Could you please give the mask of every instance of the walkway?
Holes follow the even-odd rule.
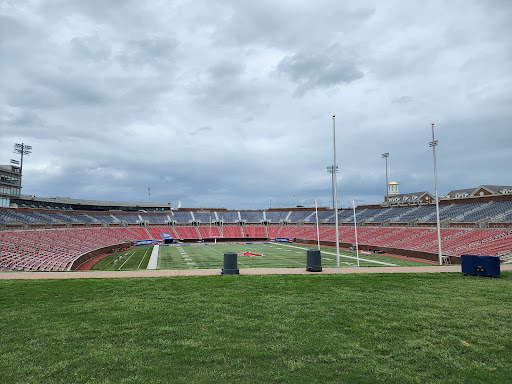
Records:
[[[221,269],[187,269],[185,270],[145,270],[123,271],[80,271],[58,272],[0,272],[0,279],[60,279],[83,278],[111,278],[134,277],[159,277],[182,276],[196,276],[217,275],[221,275]],[[363,273],[420,273],[461,272],[461,265],[451,265],[449,266],[425,266],[403,267],[378,267],[332,268],[323,268],[323,272],[308,272],[303,268],[244,268],[240,269],[240,275],[247,275],[280,274],[337,274]],[[512,271],[512,265],[501,265],[501,271]]]

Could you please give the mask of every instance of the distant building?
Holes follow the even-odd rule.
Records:
[[[10,207],[12,198],[19,198],[21,191],[21,168],[17,166],[13,165],[0,165],[0,207]]]
[[[388,196],[383,197],[386,203],[389,195],[389,206],[396,206],[424,204],[430,204],[435,202],[434,196],[433,196],[427,191],[418,192],[402,194],[399,191],[399,183],[392,181],[388,183]]]
[[[481,185],[475,188],[459,189],[450,191],[449,193],[441,197],[443,199],[453,199],[473,197],[477,197],[497,195],[501,195],[512,194],[512,186]]]

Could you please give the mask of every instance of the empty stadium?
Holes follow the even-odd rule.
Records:
[[[476,0],[467,2],[377,1],[186,1],[9,0],[0,4],[0,383],[59,383],[144,384],[149,383],[436,384],[511,383],[512,371],[512,187],[510,178],[512,122],[512,8],[508,2]]]
[[[39,198],[22,195],[21,199],[14,200],[17,207],[0,209],[1,249],[0,269],[5,270],[37,270],[46,271],[73,270],[97,255],[129,247],[140,241],[164,241],[163,234],[168,234],[173,241],[186,242],[267,241],[275,238],[286,238],[301,244],[317,244],[318,237],[322,246],[335,246],[335,218],[333,209],[323,208],[318,210],[319,228],[317,233],[315,208],[277,208],[266,210],[186,209],[171,210],[163,204],[125,203],[124,211],[120,211],[114,202],[94,202],[76,199]],[[460,263],[460,254],[481,254],[501,257],[502,262],[509,262],[512,251],[512,193],[487,193],[486,197],[479,194],[482,190],[491,191],[490,186],[480,186],[473,191],[474,196],[468,196],[442,199],[440,204],[441,236],[444,255],[449,256],[451,263]],[[395,204],[360,206],[355,210],[358,229],[358,244],[361,250],[437,261],[437,239],[435,205],[419,202],[399,205],[395,198]],[[352,210],[345,209],[338,212],[340,246],[346,248],[355,246],[354,216]],[[95,207],[102,210],[80,211],[81,206]],[[500,191],[509,191],[509,187],[499,187]]]

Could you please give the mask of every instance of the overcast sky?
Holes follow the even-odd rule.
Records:
[[[316,198],[320,205],[332,205],[331,177],[325,168],[333,163],[333,126],[332,115],[336,115],[337,162],[339,167],[339,200],[344,208],[354,199],[358,204],[381,202],[386,191],[384,152],[389,152],[388,177],[400,183],[400,192],[434,191],[431,124],[435,122],[439,193],[486,184],[512,185],[512,3],[508,1],[309,1],[287,0],[229,1],[1,0],[0,11],[0,163],[9,164],[14,143],[27,143],[34,148],[24,163],[23,193],[44,197],[61,196],[87,199],[148,201],[148,186],[151,190],[151,201],[182,203],[186,207],[226,207],[232,209],[257,209],[271,206],[312,205]]]

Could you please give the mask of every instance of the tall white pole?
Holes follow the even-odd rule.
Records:
[[[358,268],[360,266],[359,257],[358,247],[357,230],[357,226],[355,208],[355,204],[353,199],[353,206],[354,224],[355,234],[356,250],[357,264]]]
[[[437,179],[436,160],[435,148],[438,144],[434,137],[434,123],[432,123],[432,141],[433,142],[429,143],[433,150],[434,173],[435,183],[435,194],[436,210],[437,224],[438,246],[438,252],[439,264],[441,265],[443,264],[442,255],[441,239],[440,222],[439,208],[438,189]]]
[[[339,241],[338,215],[338,206],[337,201],[338,203],[337,188],[337,183],[336,168],[337,170],[336,161],[336,142],[335,137],[336,139],[335,126],[335,115],[333,115],[333,134],[334,156],[333,164],[334,178],[334,187],[335,197],[334,206],[335,214],[336,236],[336,243],[337,267],[340,267]]]
[[[314,203],[315,207],[316,218],[317,236],[318,250],[320,250],[319,230],[318,216],[317,205],[316,199]]]

